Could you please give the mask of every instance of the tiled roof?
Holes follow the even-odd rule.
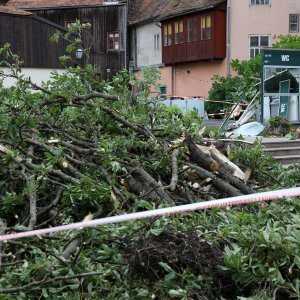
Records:
[[[226,2],[226,0],[131,0],[129,10],[129,23],[134,24],[144,22],[150,20],[159,20],[171,18],[176,16],[190,13],[196,11],[208,9],[222,3]]]
[[[150,20],[156,19],[159,14],[165,5],[170,0],[131,0],[129,6],[129,17],[128,15],[129,24],[134,24],[144,22]]]
[[[6,14],[17,15],[28,16],[33,14],[31,13],[23,10],[17,9],[12,7],[0,6],[0,14]]]
[[[169,18],[190,13],[196,11],[208,9],[214,7],[219,4],[226,2],[226,0],[169,0],[167,4],[165,5],[163,10],[161,12],[158,17],[160,20]]]
[[[48,8],[52,8],[65,7],[88,6],[99,5],[103,4],[103,0],[9,0],[7,4],[7,6],[11,6],[26,9]]]

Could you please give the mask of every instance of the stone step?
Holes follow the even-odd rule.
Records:
[[[286,141],[262,141],[262,145],[263,145],[265,149],[281,148],[285,148],[287,147],[292,148],[296,147],[296,148],[300,147],[300,141],[298,140],[290,140]]]
[[[300,146],[298,147],[288,147],[287,148],[285,144],[284,146],[286,147],[275,148],[268,148],[264,150],[267,153],[271,153],[274,157],[281,156],[300,155]]]
[[[284,155],[282,156],[275,156],[275,159],[279,160],[282,164],[286,165],[291,164],[300,163],[300,155]]]

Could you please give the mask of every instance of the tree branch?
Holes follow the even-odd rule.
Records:
[[[49,279],[45,278],[44,279],[39,281],[35,281],[23,286],[12,288],[10,288],[0,289],[0,294],[14,293],[31,289],[32,288],[38,286],[42,286],[58,281],[63,280],[61,281],[66,281],[74,279],[78,279],[90,276],[94,276],[101,275],[104,273],[102,272],[89,272],[87,273],[82,273],[70,276],[57,276],[59,277]]]

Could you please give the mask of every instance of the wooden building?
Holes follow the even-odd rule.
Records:
[[[95,66],[99,75],[103,79],[107,79],[120,70],[127,68],[127,9],[126,2],[122,1],[88,0],[85,1],[73,0],[74,1],[66,0],[55,1],[51,0],[29,0],[25,1],[15,0],[10,0],[7,5],[11,7],[21,8],[58,25],[67,29],[69,27],[78,20],[82,23],[89,23],[91,27],[84,35],[85,47],[90,47],[89,63]],[[83,58],[83,63],[87,63],[86,58]]]
[[[12,52],[19,55],[23,63],[22,67],[27,68],[41,68],[56,69],[63,68],[60,62],[59,57],[66,54],[65,48],[66,49],[67,44],[63,39],[57,43],[50,42],[50,38],[58,29],[64,33],[66,32],[65,28],[34,15],[32,13],[9,7],[4,6],[0,6],[0,48],[6,43],[10,43]]]
[[[187,4],[187,1],[181,1],[181,3],[176,9],[170,10],[168,6],[173,4],[171,0],[164,8],[164,12],[160,14],[159,19],[162,25],[162,62],[167,65],[197,61],[216,60],[226,58],[226,3],[223,1],[199,1]],[[181,10],[180,5],[182,5]]]

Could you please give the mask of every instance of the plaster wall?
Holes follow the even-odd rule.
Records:
[[[230,21],[231,33],[230,37],[231,39],[231,58],[233,59],[237,58],[241,60],[249,60],[249,35],[270,35],[270,45],[277,41],[279,35],[284,35],[289,34],[289,14],[300,14],[300,0],[270,0],[270,5],[262,5],[250,6],[250,0],[231,0],[231,17]],[[299,32],[291,34],[299,35]]]
[[[167,85],[167,96],[192,97],[207,97],[213,81],[212,77],[216,74],[223,76],[226,76],[227,67],[226,60],[221,61],[199,62],[195,63],[185,64],[174,66],[170,66],[161,68],[161,83]]]
[[[137,63],[136,67],[140,67],[154,65],[162,65],[161,37],[161,28],[155,23],[151,23],[147,24],[141,25],[136,28],[136,44],[137,42],[136,49],[136,63]],[[154,34],[159,34],[159,50],[154,49]]]
[[[51,79],[51,73],[55,71],[59,73],[59,74],[63,74],[65,70],[62,69],[58,70],[48,69],[28,68],[23,68],[21,73],[25,75],[25,77],[30,77],[33,83],[39,85],[43,82],[45,82]],[[5,87],[9,87],[14,85],[16,81],[15,79],[11,78],[5,78],[3,83]],[[8,74],[9,70],[6,68],[0,68],[0,71],[3,71]]]

